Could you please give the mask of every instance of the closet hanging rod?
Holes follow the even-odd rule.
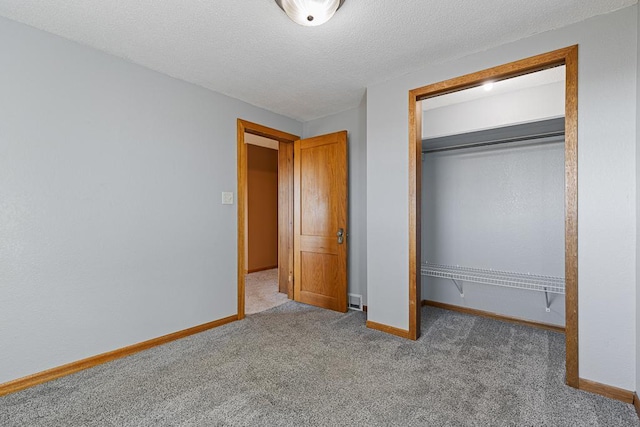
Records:
[[[553,132],[549,132],[526,136],[491,140],[473,143],[469,143],[445,147],[429,148],[421,150],[424,153],[430,153],[448,151],[470,148],[482,147],[516,142],[520,142],[534,140],[559,137],[565,135],[565,131],[557,131]]]
[[[430,153],[435,152],[493,145],[505,143],[524,142],[532,140],[541,143],[546,139],[555,140],[552,138],[564,137],[565,127],[565,118],[561,116],[553,118],[498,127],[437,137],[425,138],[422,141],[422,151]]]

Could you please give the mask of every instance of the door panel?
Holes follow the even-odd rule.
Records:
[[[325,166],[336,161],[333,157],[337,154],[334,145],[326,145],[307,148],[303,150],[300,158],[302,175],[301,173],[301,203],[304,208],[301,212],[301,233],[306,236],[326,236],[331,234],[337,224],[336,211],[331,209],[332,199],[332,181],[331,170]]]
[[[347,213],[347,132],[343,131],[337,133],[296,141],[294,147],[294,300],[305,303],[342,312],[347,311],[347,241],[346,237]],[[337,234],[341,228],[343,232],[343,238],[340,244]]]

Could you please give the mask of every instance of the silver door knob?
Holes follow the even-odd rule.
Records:
[[[340,228],[337,233],[338,243],[339,244],[343,244],[344,238],[344,229],[342,228]]]

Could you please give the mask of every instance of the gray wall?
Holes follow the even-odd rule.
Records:
[[[635,391],[636,283],[636,185],[637,27],[638,23],[637,6],[625,9],[478,53],[420,70],[368,88],[367,105],[367,262],[369,320],[404,329],[408,328],[408,113],[407,98],[411,89],[575,44],[579,44],[579,227],[579,337],[580,377]]]
[[[367,216],[366,205],[366,95],[359,107],[326,117],[310,121],[304,124],[303,134],[305,138],[344,130],[348,130],[349,180],[349,219],[348,232],[349,236],[348,267],[349,292],[363,295],[363,304],[367,304],[367,281],[366,252],[367,248],[366,227]]]
[[[238,117],[299,135],[303,124],[247,104],[171,78],[49,34],[0,18],[0,153],[0,359],[0,383],[77,360],[237,313],[236,238],[236,205],[221,205],[221,191],[236,191],[236,121]]]
[[[640,228],[640,198],[638,195],[640,188],[640,98],[640,54],[638,60],[636,86],[636,138],[637,142],[636,149],[636,200],[637,204],[636,217],[636,292],[636,389],[636,393],[640,392],[640,236],[639,232]],[[638,19],[637,23],[638,33],[638,46],[640,46],[640,8],[638,8]]]

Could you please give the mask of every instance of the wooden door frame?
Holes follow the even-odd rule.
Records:
[[[237,272],[238,320],[243,319],[245,315],[245,276],[246,272],[245,257],[246,220],[247,216],[246,198],[248,187],[248,173],[247,150],[245,142],[245,133],[256,135],[279,141],[280,147],[278,158],[278,241],[279,251],[278,255],[279,279],[286,276],[288,284],[287,288],[288,298],[293,299],[292,277],[293,273],[293,150],[293,141],[300,140],[299,136],[288,133],[237,118],[237,247]],[[286,264],[287,268],[282,267]]]
[[[422,136],[422,100],[478,86],[488,81],[498,81],[562,65],[566,66],[565,101],[565,272],[566,288],[565,292],[566,322],[565,332],[566,342],[566,384],[575,388],[579,388],[578,341],[578,236],[577,220],[578,184],[577,167],[578,131],[578,45],[561,49],[418,88],[409,91],[409,337],[415,340],[420,336],[421,286],[420,274],[421,258],[421,194],[422,166],[421,162]]]

